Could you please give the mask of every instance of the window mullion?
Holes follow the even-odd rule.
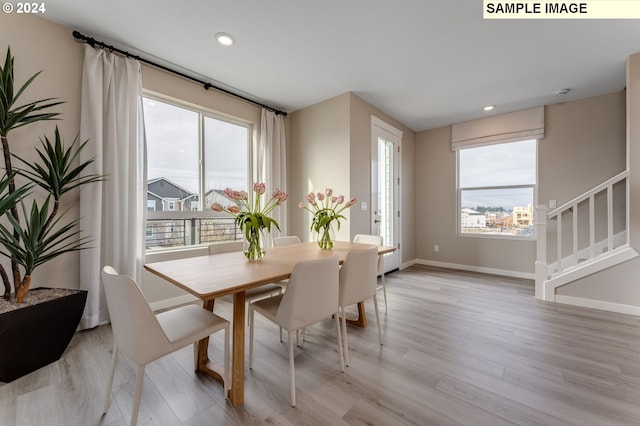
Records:
[[[462,191],[485,190],[492,190],[513,189],[534,188],[536,184],[527,184],[523,185],[515,185],[495,186],[473,187],[460,187],[459,189]]]
[[[200,202],[199,211],[204,211],[205,195],[205,159],[205,142],[204,137],[205,133],[204,128],[204,113],[199,112],[198,116],[199,120],[199,172],[199,196]]]

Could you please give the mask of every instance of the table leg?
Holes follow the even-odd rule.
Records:
[[[246,296],[245,292],[234,293],[233,300],[233,331],[232,354],[232,370],[231,387],[229,395],[229,400],[233,406],[238,406],[244,403],[244,364],[245,342],[245,304]]]
[[[224,368],[221,366],[211,361],[208,357],[208,349],[209,337],[206,337],[198,342],[196,361],[196,371],[211,376],[220,382],[224,386],[224,380],[229,380],[224,378]],[[215,299],[203,301],[203,308],[209,311],[213,311]]]
[[[349,324],[361,327],[366,327],[366,316],[364,306],[364,302],[360,302],[357,304],[358,314],[358,318],[353,320],[347,318],[346,321]]]

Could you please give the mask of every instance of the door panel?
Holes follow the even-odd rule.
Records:
[[[399,268],[400,262],[400,223],[399,200],[400,191],[399,168],[399,154],[402,132],[372,116],[372,208],[372,222],[371,227],[372,233],[383,237],[384,245],[394,246],[399,249],[392,253],[384,256],[385,272]]]

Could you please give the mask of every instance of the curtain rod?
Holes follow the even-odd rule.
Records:
[[[279,115],[287,116],[286,112],[268,106],[241,95],[188,75],[149,60],[145,59],[126,51],[119,49],[114,46],[98,41],[91,37],[86,36],[77,31],[73,31],[72,34],[75,39],[82,40],[94,48],[97,46],[118,53],[127,57],[135,59],[139,61],[200,84],[204,87],[205,90],[213,89],[243,100],[271,111]]]

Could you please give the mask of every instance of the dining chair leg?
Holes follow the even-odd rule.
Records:
[[[381,280],[381,286],[383,290],[384,299],[385,303],[385,312],[387,312],[387,303],[386,284],[385,280],[384,263],[384,256],[379,256],[378,259],[378,272],[380,272]]]
[[[289,357],[290,382],[291,402],[292,407],[296,406],[295,385],[295,381],[294,358],[294,352],[293,331],[288,331]]]
[[[379,313],[377,298],[375,295],[373,296],[375,312],[377,324],[380,345],[383,345],[383,339],[382,335],[381,328]]]
[[[341,310],[340,314],[342,321],[343,344],[344,362],[345,366],[349,366],[349,355],[347,338],[346,315],[345,309],[343,305],[340,309]]]
[[[384,298],[385,306],[385,312],[387,312],[387,294],[386,290],[385,275],[383,271],[381,275],[381,280]]]
[[[341,372],[344,372],[345,363],[344,360],[344,354],[343,349],[341,332],[340,327],[340,323],[339,316],[336,312],[336,315],[334,315],[336,328],[336,333],[338,346],[339,360],[339,361]]]
[[[105,400],[103,410],[103,414],[106,414],[110,405],[111,394],[113,381],[117,362],[117,357],[118,349],[115,343],[114,343],[112,356],[111,369],[107,384],[107,387],[105,395]]]
[[[296,330],[296,344],[297,346],[302,348],[303,344],[305,340],[306,334],[306,328],[304,328]],[[302,336],[302,338],[299,337]]]
[[[194,371],[197,371],[198,369],[198,341],[197,341],[193,343],[193,347],[194,363]]]
[[[250,319],[249,334],[249,369],[252,369],[253,357],[253,351],[254,329],[254,311],[253,307],[249,304],[249,315]]]
[[[136,380],[136,386],[134,396],[134,401],[132,409],[131,419],[130,424],[132,426],[136,426],[137,424],[139,410],[144,377],[145,371],[145,365],[139,365]]]
[[[231,381],[229,363],[230,336],[230,328],[228,324],[225,328],[224,335],[225,342],[224,345],[224,385],[223,387],[225,400],[229,398],[230,383]]]

